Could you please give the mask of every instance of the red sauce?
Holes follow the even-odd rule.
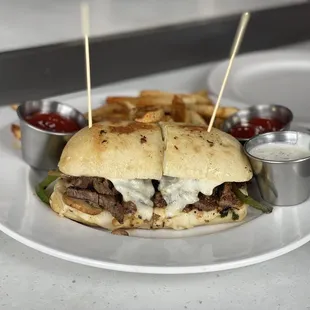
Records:
[[[275,131],[278,131],[284,127],[283,123],[275,119],[257,118],[252,118],[249,122],[245,123],[242,123],[238,124],[231,129],[230,134],[237,138],[242,139],[247,139],[259,134]]]
[[[81,129],[77,123],[71,119],[67,118],[64,117],[56,113],[36,113],[25,117],[25,120],[30,124],[40,129],[52,132],[63,133],[69,133],[77,131]]]

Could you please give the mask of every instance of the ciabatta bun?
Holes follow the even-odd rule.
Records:
[[[92,128],[85,127],[74,135],[66,145],[62,153],[58,167],[62,173],[73,176],[93,176],[111,179],[160,179],[162,175],[163,149],[161,130],[159,126],[155,124],[147,124],[135,122],[125,122],[113,123],[103,122],[93,124]]]
[[[206,126],[198,126],[175,123],[166,123],[161,125],[165,143],[165,148],[163,166],[163,173],[165,176],[176,177],[184,179],[205,179],[219,183],[230,182],[244,182],[252,179],[252,172],[250,164],[242,149],[241,143],[232,136],[215,128],[209,133]]]

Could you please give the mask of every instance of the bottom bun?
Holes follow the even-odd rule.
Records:
[[[247,214],[248,205],[244,204],[238,209],[234,209],[233,212],[230,209],[227,215],[223,217],[219,212],[215,210],[211,211],[206,211],[192,210],[189,212],[182,212],[172,217],[168,218],[165,213],[165,208],[155,208],[154,211],[152,227],[154,229],[171,228],[175,230],[179,230],[192,228],[197,226],[219,224],[237,222],[243,221]],[[237,219],[233,218],[237,217]]]
[[[209,211],[192,210],[189,212],[182,212],[170,218],[166,217],[166,208],[154,208],[153,216],[150,221],[140,219],[138,214],[125,215],[123,223],[119,223],[111,214],[110,212],[104,210],[98,214],[92,215],[82,212],[68,205],[64,202],[63,195],[65,188],[62,181],[58,181],[55,185],[54,190],[50,198],[50,205],[53,210],[54,211],[61,216],[86,225],[96,227],[101,227],[112,231],[120,228],[129,229],[133,229],[137,228],[142,229],[161,229],[168,228],[176,230],[189,229],[197,226],[218,224],[236,222],[240,222],[246,217],[248,205],[244,204],[239,209],[229,210],[228,214],[223,217],[217,210]]]

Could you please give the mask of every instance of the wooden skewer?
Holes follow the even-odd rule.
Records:
[[[90,129],[92,126],[92,111],[91,90],[91,85],[90,66],[89,45],[89,37],[88,39],[89,31],[89,7],[87,3],[81,3],[81,8],[82,26],[82,30],[84,37],[85,56],[86,72],[87,91],[88,103],[88,125]]]
[[[208,132],[210,132],[212,128],[216,115],[217,111],[219,107],[222,96],[226,85],[227,81],[232,65],[234,59],[241,44],[242,38],[243,40],[243,35],[244,33],[250,17],[250,13],[246,12],[242,14],[240,21],[233,44],[232,50],[229,62],[226,73],[224,77],[217,101],[208,127]]]

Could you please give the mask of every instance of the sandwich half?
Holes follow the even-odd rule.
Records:
[[[160,180],[162,176],[162,166],[164,146],[162,142],[162,136],[160,127],[154,124],[135,123],[122,122],[120,123],[96,123],[90,128],[85,128],[81,130],[71,138],[64,148],[59,164],[59,169],[64,175],[57,181],[50,199],[50,204],[53,210],[61,215],[82,223],[93,226],[99,226],[111,230],[119,228],[140,228],[151,229],[153,214],[153,203],[152,198],[155,192],[152,180]]]
[[[201,225],[241,221],[245,218],[248,206],[242,203],[235,195],[232,189],[232,183],[246,194],[246,182],[252,178],[251,168],[239,142],[231,136],[217,129],[207,132],[207,127],[173,123],[149,124],[134,122],[124,122],[112,123],[104,122],[94,124],[92,128],[83,128],[71,138],[64,149],[59,164],[59,169],[62,175],[57,181],[50,199],[50,207],[60,215],[90,226],[97,226],[112,230],[122,228],[163,229],[161,228],[185,229]]]
[[[209,133],[206,126],[198,126],[175,123],[161,124],[165,147],[163,165],[163,176],[158,185],[156,195],[158,200],[162,201],[161,205],[156,204],[154,210],[153,228],[162,228],[185,229],[201,225],[241,221],[246,217],[248,206],[238,199],[232,189],[233,182],[244,194],[248,194],[246,184],[253,176],[250,164],[238,140],[226,133],[214,128]]]

